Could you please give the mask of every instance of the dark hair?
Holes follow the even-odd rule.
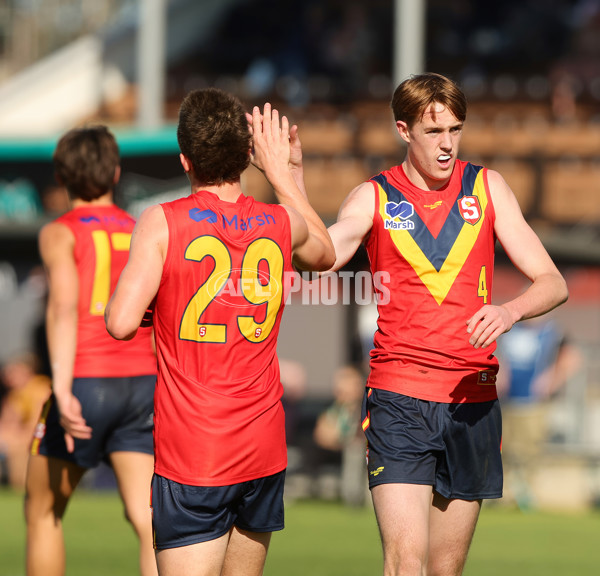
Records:
[[[222,90],[213,88],[191,91],[184,99],[180,107],[177,134],[178,142],[181,152],[191,163],[195,177],[201,183],[207,185],[217,185],[234,182],[239,179],[242,172],[248,167],[250,160],[251,137],[244,107],[238,98]]]
[[[59,139],[53,157],[55,176],[58,183],[66,187],[71,198],[79,198],[86,201],[90,201],[104,195],[113,189],[115,184],[115,174],[120,162],[118,146],[114,137],[107,127],[100,125],[70,130]]]
[[[421,120],[425,112],[432,103],[439,103],[443,105],[461,122],[465,122],[467,110],[467,104],[465,95],[454,81],[444,76],[434,73],[426,73],[418,75],[414,75],[404,81],[396,88],[391,102],[391,106],[395,120],[406,122],[409,127]]]

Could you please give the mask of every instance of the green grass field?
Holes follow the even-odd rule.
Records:
[[[464,576],[595,576],[600,573],[600,512],[573,515],[536,512],[524,513],[497,507],[484,507]],[[285,531],[274,535],[264,576],[360,576],[381,574],[381,559],[379,539],[373,513],[369,506],[361,509],[349,509],[337,503],[302,501],[287,505]],[[124,519],[117,494],[112,491],[91,492],[82,490],[75,495],[65,521],[68,562],[67,576],[130,576],[137,573],[136,544],[132,531]],[[0,490],[0,576],[24,576],[24,524],[22,514],[22,496],[10,490]]]

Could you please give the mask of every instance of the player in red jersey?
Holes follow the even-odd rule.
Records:
[[[281,385],[276,351],[278,330],[286,296],[286,278],[292,271],[292,260],[302,268],[326,270],[336,259],[326,229],[296,186],[289,157],[301,153],[296,127],[289,128],[287,119],[265,104],[263,116],[256,108],[251,119],[253,138],[243,108],[238,99],[213,87],[188,93],[180,108],[178,134],[182,165],[191,183],[191,196],[146,209],[135,228],[129,261],[106,311],[107,328],[119,340],[133,337],[147,308],[152,305],[159,369],[155,401],[155,471],[152,487],[153,528],[160,575],[261,575],[272,531],[283,529],[283,487],[287,462]],[[283,203],[289,198],[297,207],[264,204],[242,194],[240,177],[253,156]]]
[[[363,411],[363,428],[367,437],[369,481],[383,545],[385,575],[461,575],[483,499],[502,496],[501,421],[495,386],[497,362],[493,355],[496,339],[518,321],[543,314],[567,300],[566,284],[535,233],[525,221],[512,191],[499,173],[459,160],[457,156],[467,108],[466,99],[454,81],[432,73],[410,77],[397,87],[391,104],[398,133],[408,148],[404,162],[355,187],[341,206],[336,223],[329,228],[337,256],[335,271],[348,262],[361,243],[365,244],[373,274],[384,272],[389,276],[389,302],[381,299]],[[491,303],[495,240],[499,241],[514,264],[531,283],[525,292],[500,306]]]
[[[59,140],[53,158],[58,182],[67,188],[72,202],[72,210],[42,228],[39,237],[39,249],[48,278],[47,333],[52,372],[52,396],[44,408],[33,439],[27,474],[25,507],[27,526],[27,576],[57,576],[65,573],[65,554],[62,527],[62,518],[69,500],[83,474],[105,459],[115,472],[127,519],[131,522],[140,542],[140,567],[142,576],[157,574],[152,542],[151,513],[148,505],[153,463],[152,429],[154,388],[156,380],[156,358],[153,348],[151,327],[143,329],[130,342],[116,342],[106,331],[103,316],[110,295],[127,260],[134,219],[113,203],[113,190],[120,174],[118,146],[112,134],[103,126],[71,130]]]

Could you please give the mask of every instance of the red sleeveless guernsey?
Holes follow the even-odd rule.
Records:
[[[155,470],[157,474],[184,484],[212,486],[229,485],[281,472],[287,464],[283,409],[280,400],[283,392],[276,353],[278,332],[285,301],[284,276],[292,273],[291,233],[288,214],[282,206],[261,203],[243,195],[234,203],[222,201],[212,193],[202,191],[162,205],[169,230],[168,248],[154,313],[159,369],[155,399]]]
[[[373,227],[366,245],[373,275],[381,275],[376,285],[382,282],[389,292],[379,290],[378,321],[370,363],[371,370],[367,386],[388,390],[424,400],[452,403],[481,402],[497,398],[495,383],[498,363],[494,355],[495,345],[477,349],[469,344],[466,322],[483,304],[491,304],[495,238],[494,228],[495,214],[489,191],[487,169],[457,160],[450,180],[441,190],[425,191],[414,186],[406,176],[402,167],[397,166],[372,178],[376,201]]]
[[[73,376],[77,378],[92,377],[124,377],[156,374],[157,367],[151,339],[152,328],[139,329],[137,334],[131,341],[118,341],[112,338],[106,330],[104,315],[106,305],[128,260],[130,241],[135,222],[129,214],[114,205],[104,206],[89,206],[75,207],[55,221],[69,227],[75,238],[74,257],[78,271],[79,287],[77,345]]]

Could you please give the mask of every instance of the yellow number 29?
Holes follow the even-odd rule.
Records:
[[[259,238],[252,242],[246,249],[240,270],[239,289],[246,302],[256,306],[266,306],[263,321],[257,321],[257,317],[252,315],[238,315],[237,322],[239,331],[248,341],[256,343],[264,341],[270,334],[275,324],[283,299],[283,283],[284,261],[280,247],[270,238]],[[218,238],[206,235],[197,238],[190,243],[185,252],[186,260],[200,262],[206,257],[211,257],[214,262],[214,268],[204,282],[197,290],[186,307],[180,325],[180,339],[205,343],[225,343],[227,339],[227,325],[206,323],[202,318],[207,308],[231,282],[232,260],[226,245]],[[268,266],[268,274],[261,271],[262,261]],[[234,291],[238,288],[233,286]]]

